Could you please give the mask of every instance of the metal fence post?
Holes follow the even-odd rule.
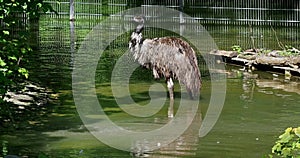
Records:
[[[70,0],[70,21],[74,21],[75,19],[75,11],[74,4],[74,0]]]

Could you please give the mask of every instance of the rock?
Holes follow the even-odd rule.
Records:
[[[43,90],[46,88],[39,87],[36,85],[31,84],[33,83],[29,83],[25,85],[25,87],[31,90]]]
[[[33,101],[34,100],[33,97],[30,96],[25,94],[12,92],[8,92],[7,94],[9,97],[9,99],[17,100],[24,101]]]
[[[7,92],[6,96],[4,99],[5,101],[10,102],[21,107],[23,107],[19,109],[22,109],[24,106],[28,106],[32,104],[39,105],[45,104],[48,102],[49,96],[50,96],[49,91],[46,90],[46,88],[41,87],[32,83],[26,83],[25,87],[23,90],[15,92]]]
[[[5,98],[4,99],[5,101],[14,103],[14,104],[18,105],[27,106],[31,104],[34,100],[33,98],[27,95],[17,93],[13,92],[7,92],[7,94]]]

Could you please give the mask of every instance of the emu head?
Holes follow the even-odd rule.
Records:
[[[137,23],[137,26],[135,32],[139,33],[142,32],[142,31],[144,27],[144,16],[138,15],[140,16],[135,16],[133,19],[133,21]]]
[[[136,16],[133,18],[134,22],[135,22],[139,24],[144,24],[144,16],[140,15],[138,16]]]

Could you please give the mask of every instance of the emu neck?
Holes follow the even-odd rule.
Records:
[[[134,32],[131,34],[130,46],[129,44],[130,48],[133,48],[133,50],[138,51],[139,51],[139,45],[142,44],[143,40],[142,33],[138,33]]]
[[[144,28],[144,24],[142,23],[138,25],[137,26],[135,30],[135,32],[139,34],[140,33],[142,32]]]
[[[143,42],[143,39],[141,31],[143,30],[143,26],[139,25],[138,25],[136,29],[132,32],[131,37],[129,44],[130,51],[133,53],[135,61],[136,60],[139,58],[140,54],[140,49]]]
[[[142,22],[140,25],[139,23],[135,30],[132,34],[131,37],[131,41],[132,45],[130,46],[134,47],[138,45],[142,44],[143,40],[142,33],[144,26],[144,25]]]
[[[143,44],[143,40],[142,33],[141,33],[144,27],[144,25],[145,24],[141,23],[136,27],[135,31],[132,32],[131,37],[129,44],[130,51],[133,53],[135,61],[136,60],[139,58],[140,54],[141,45]]]

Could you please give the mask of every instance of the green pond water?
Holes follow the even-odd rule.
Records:
[[[279,74],[277,78],[270,72],[255,71],[251,72],[241,71],[242,67],[225,65],[227,78],[226,85],[226,96],[223,108],[218,120],[212,130],[204,137],[199,138],[199,129],[209,106],[211,95],[211,82],[209,74],[204,73],[199,108],[191,125],[186,131],[172,143],[167,146],[155,151],[145,153],[140,156],[159,157],[201,157],[206,158],[231,157],[262,157],[270,153],[274,142],[285,128],[299,126],[300,118],[300,89],[299,78],[293,76],[291,80],[285,80],[284,75]],[[66,157],[134,157],[132,153],[118,150],[104,144],[94,137],[84,126],[77,112],[72,93],[72,70],[70,54],[68,49],[47,48],[47,51],[38,52],[32,57],[31,70],[32,79],[53,90],[57,94],[57,99],[51,101],[45,106],[49,109],[46,115],[39,119],[40,123],[12,130],[1,129],[0,137],[2,150],[0,153],[29,157],[51,157],[55,158]],[[172,119],[167,117],[169,102],[168,98],[162,109],[153,116],[142,118],[132,117],[121,110],[115,100],[111,91],[110,75],[118,56],[108,50],[97,66],[96,77],[96,93],[106,115],[116,124],[125,128],[140,127],[146,130],[150,130],[162,127]],[[229,26],[224,27],[218,26],[205,26],[221,49],[227,49],[237,43],[245,47],[250,47],[253,43],[249,42],[247,27]],[[150,86],[156,83],[160,83],[165,86],[164,80],[154,80],[151,71],[138,68],[130,79],[130,92],[133,100],[142,105],[149,103],[150,99],[148,92]],[[271,49],[278,48],[276,41],[265,42],[273,37],[269,28],[258,28],[253,34],[256,38],[257,45],[262,44]],[[278,34],[285,42],[291,45],[297,45],[294,36],[288,36],[299,30],[295,29],[277,28]],[[177,112],[180,99],[180,88],[176,81],[175,92],[175,113]],[[57,34],[47,35],[54,38]],[[162,96],[168,91],[161,91]],[[258,36],[263,32],[265,37]]]

